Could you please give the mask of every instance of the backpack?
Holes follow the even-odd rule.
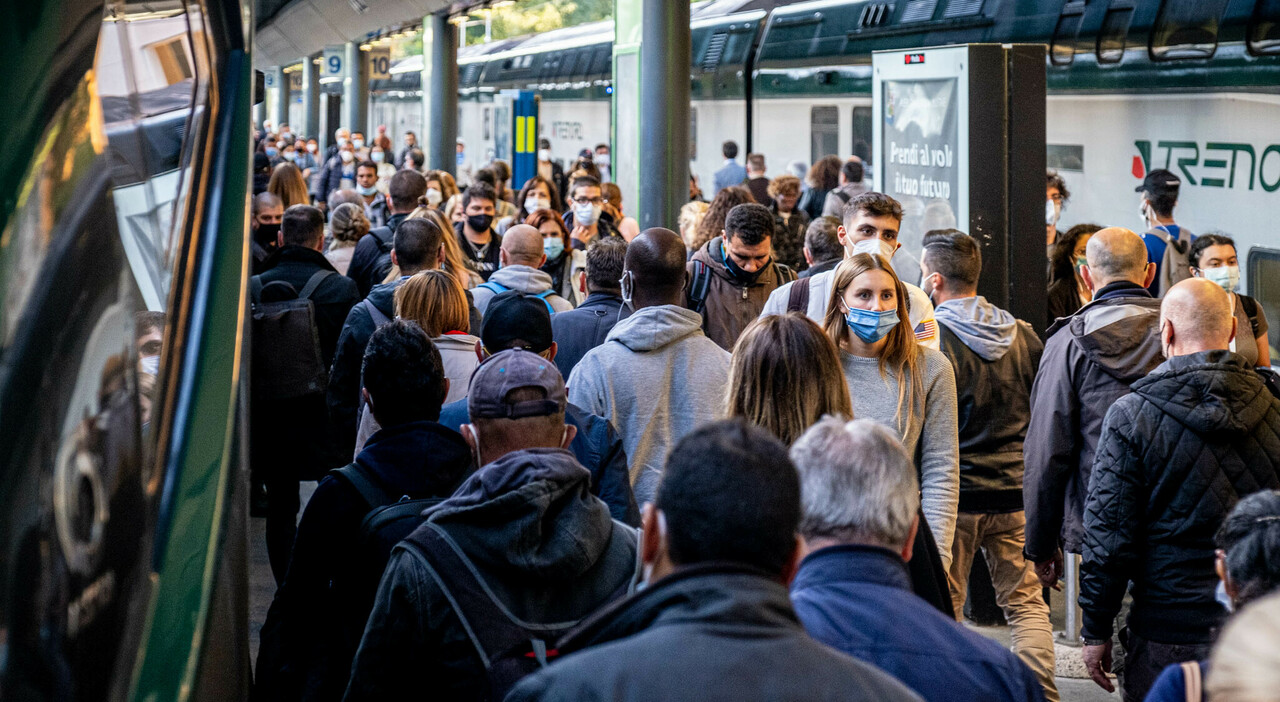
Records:
[[[360,531],[360,542],[367,558],[385,567],[393,547],[411,533],[425,519],[422,515],[425,510],[443,502],[446,497],[411,498],[407,495],[396,496],[390,493],[356,461],[343,467],[330,471],[332,475],[347,483],[358,492],[369,508],[362,520]]]
[[[389,273],[393,266],[390,256],[394,241],[394,234],[388,225],[370,230],[369,234],[373,236],[378,245],[379,254],[370,268],[371,287],[381,282]]]
[[[264,286],[257,275],[250,282],[253,344],[251,354],[251,369],[255,395],[267,399],[288,399],[325,392],[328,382],[328,372],[321,350],[314,303],[309,299],[326,278],[339,275],[334,271],[322,270],[312,275],[300,292],[284,281],[274,281]],[[274,302],[261,302],[264,292],[275,289],[283,290],[293,295],[292,299]]]
[[[1195,238],[1189,233],[1180,228],[1178,240],[1173,238],[1165,226],[1161,225],[1148,230],[1144,235],[1150,235],[1159,238],[1166,244],[1160,264],[1160,273],[1156,282],[1157,288],[1161,295],[1166,292],[1175,284],[1191,277],[1189,252],[1190,248],[1190,241]],[[1185,232],[1188,237],[1188,242],[1181,241],[1181,235]]]
[[[713,275],[709,266],[698,260],[693,260],[694,272],[691,280],[689,296],[689,308],[699,314],[703,313],[711,279]],[[788,266],[775,262],[771,262],[779,286],[797,280],[795,272]]]
[[[787,312],[799,312],[807,314],[807,310],[810,297],[810,287],[811,277],[806,277],[795,281],[789,291],[787,308]]]
[[[385,314],[367,297],[361,302],[361,306],[368,312],[375,327],[375,329],[391,321],[391,318]]]
[[[495,296],[509,290],[510,289],[494,281],[488,281],[477,286],[493,292]],[[535,295],[544,302],[550,315],[556,314],[556,311],[547,298],[554,293],[554,290],[549,289]]]

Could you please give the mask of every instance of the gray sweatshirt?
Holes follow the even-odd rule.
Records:
[[[855,418],[875,420],[898,432],[908,453],[914,456],[918,447],[921,453],[919,472],[921,480],[923,512],[937,543],[943,563],[949,567],[952,554],[951,549],[959,499],[959,463],[957,401],[953,368],[943,353],[919,346],[924,398],[915,397],[912,420],[904,426],[896,416],[900,381],[891,367],[881,376],[876,358],[865,358],[841,352],[841,361],[852,399]],[[901,382],[910,382],[909,376]]]
[[[537,295],[552,289],[553,280],[550,275],[538,269],[523,265],[513,265],[503,267],[492,273],[487,282],[472,290],[473,299],[477,310],[483,315],[490,300],[498,294],[507,290],[515,290],[528,294]],[[545,298],[555,312],[567,311],[574,308],[573,304],[553,292]]]
[[[652,502],[669,448],[699,425],[716,419],[723,405],[731,356],[703,334],[700,314],[675,305],[642,308],[613,327],[602,345],[589,351],[572,371],[567,382],[570,402],[589,412],[610,419],[620,432],[630,464],[630,472],[637,503]]]

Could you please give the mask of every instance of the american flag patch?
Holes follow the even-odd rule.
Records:
[[[929,319],[916,326],[915,331],[915,336],[918,342],[936,337],[937,331],[937,327],[935,319]]]

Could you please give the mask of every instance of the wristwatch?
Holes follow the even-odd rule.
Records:
[[[1105,645],[1110,639],[1097,639],[1082,637],[1084,645],[1092,646]]]

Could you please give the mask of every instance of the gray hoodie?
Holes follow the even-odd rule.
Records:
[[[510,265],[493,272],[488,281],[472,290],[476,308],[482,315],[486,312],[489,301],[498,294],[507,290],[515,290],[528,294],[537,295],[552,289],[553,282],[550,275],[538,269],[523,265]],[[553,292],[545,298],[555,312],[561,312],[573,309],[573,304]]]
[[[935,307],[935,318],[939,323],[943,323],[971,350],[987,361],[997,361],[1007,353],[1017,334],[1017,320],[1010,313],[991,304],[981,296],[948,300]]]
[[[611,419],[623,437],[637,503],[652,502],[668,451],[678,440],[698,426],[717,417],[723,403],[731,356],[703,334],[701,315],[673,304],[638,309],[632,316],[617,323],[609,333],[604,344],[589,351],[575,367],[568,380],[569,401],[590,412]]]

